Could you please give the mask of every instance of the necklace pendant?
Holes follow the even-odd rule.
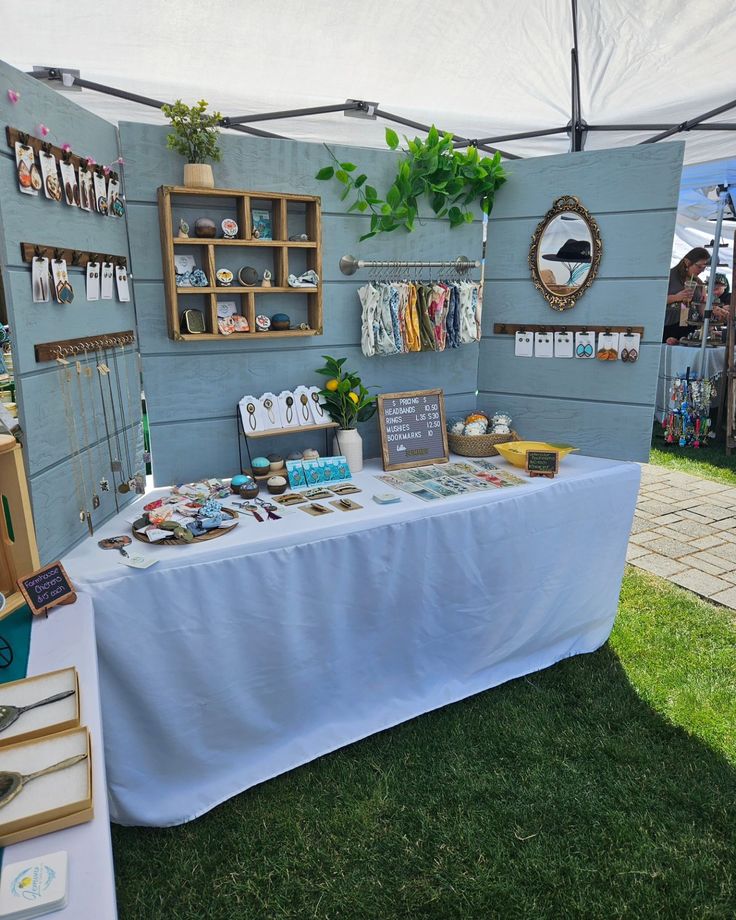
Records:
[[[92,506],[94,510],[98,509],[100,506],[101,502],[100,498],[97,494],[93,494],[92,501]]]
[[[122,463],[119,459],[111,460],[111,468],[113,472],[122,472]]]
[[[92,518],[90,512],[85,512],[85,518],[90,535],[93,535],[94,531],[93,527]]]
[[[80,510],[79,516],[80,522],[85,523],[86,521],[87,516],[87,512],[84,510]]]
[[[130,491],[130,487],[129,482],[125,481],[118,486],[117,491],[122,494],[126,494]]]
[[[109,492],[110,488],[109,486],[109,482],[105,477],[101,478],[99,483],[100,487],[103,492]]]

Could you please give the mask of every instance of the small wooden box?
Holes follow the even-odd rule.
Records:
[[[76,694],[56,703],[48,704],[20,715],[16,722],[0,734],[0,749],[20,742],[76,728],[80,725],[80,695],[78,674],[75,667],[71,667],[26,678],[0,685],[0,706],[7,705],[25,706],[66,689],[74,689]]]
[[[0,751],[0,771],[7,770],[28,774],[79,753],[87,752],[87,759],[67,769],[30,781],[10,803],[0,808],[0,846],[6,846],[92,820],[93,816],[92,756],[90,736],[86,726],[6,747]],[[75,777],[62,777],[72,771],[78,771]]]

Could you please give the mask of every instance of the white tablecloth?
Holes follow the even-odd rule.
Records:
[[[428,503],[404,494],[400,505],[377,506],[370,497],[387,486],[375,480],[376,465],[355,477],[363,492],[352,496],[365,509],[314,518],[294,508],[281,522],[243,522],[225,538],[187,547],[133,546],[161,560],[149,570],[132,570],[119,565],[117,553],[98,550],[97,539],[129,531],[130,510],[78,548],[64,562],[74,582],[92,595],[95,604],[111,815],[118,823],[162,826],[187,822],[242,790],[370,734],[602,644],[612,630],[639,481],[639,465],[572,456],[565,460],[557,480],[530,479],[522,486]]]
[[[691,376],[699,376],[713,377],[723,373],[726,350],[725,346],[708,346],[705,351],[705,362],[704,375],[701,371],[701,347],[661,345],[661,349],[657,388],[655,415],[663,423],[669,411],[669,396],[673,379],[686,373],[689,367]],[[713,405],[717,404],[720,393],[716,393]]]
[[[79,676],[82,724],[90,729],[93,757],[93,798],[95,815],[92,821],[65,830],[28,840],[5,848],[3,855],[3,866],[62,850],[68,851],[68,907],[53,915],[61,920],[114,920],[117,916],[106,785],[92,604],[88,596],[80,595],[74,605],[54,608],[48,618],[38,617],[33,621],[27,676],[76,665]]]

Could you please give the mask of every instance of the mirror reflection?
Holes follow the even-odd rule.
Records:
[[[542,284],[552,293],[563,297],[574,293],[584,284],[591,270],[593,238],[589,226],[581,216],[573,212],[564,212],[551,220],[546,227],[539,243],[537,258],[537,269]]]

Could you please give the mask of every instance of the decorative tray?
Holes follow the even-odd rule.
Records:
[[[238,514],[233,510],[223,507],[222,512],[228,515],[232,518],[236,519],[236,523],[232,526],[228,528],[219,528],[211,530],[200,536],[196,536],[189,542],[173,537],[151,542],[146,535],[137,533],[134,528],[132,532],[135,538],[150,545],[183,546],[212,540],[222,536],[233,530],[237,525]]]

